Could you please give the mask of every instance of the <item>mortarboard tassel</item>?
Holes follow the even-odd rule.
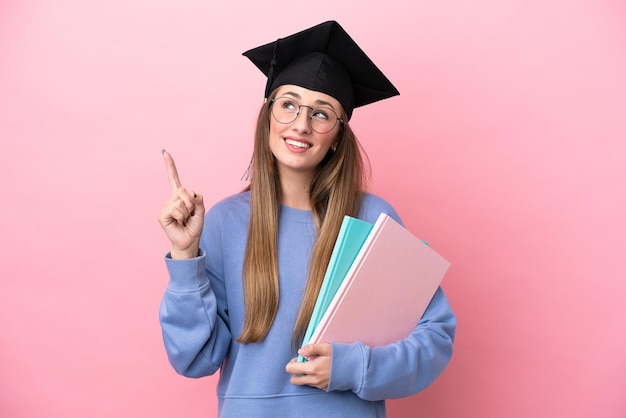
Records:
[[[270,67],[267,76],[267,82],[265,92],[264,103],[266,102],[271,92],[270,90],[274,80],[274,71],[277,64],[276,58],[278,49],[279,42],[281,39],[279,38],[276,42],[274,48],[273,55],[270,63]]]

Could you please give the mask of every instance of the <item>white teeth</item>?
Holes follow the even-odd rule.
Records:
[[[306,143],[294,140],[288,139],[285,141],[290,145],[300,148],[310,148],[310,145]]]

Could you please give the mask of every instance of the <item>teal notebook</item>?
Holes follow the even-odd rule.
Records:
[[[373,224],[351,217],[345,216],[342,223],[318,296],[312,315],[303,340],[302,346],[308,344],[312,335],[323,316],[346,275],[360,250],[368,235],[373,228]],[[303,357],[299,356],[298,361],[305,361]]]

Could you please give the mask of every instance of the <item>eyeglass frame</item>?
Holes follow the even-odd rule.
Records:
[[[311,109],[311,112],[307,118],[313,131],[319,134],[325,134],[332,131],[337,125],[337,120],[341,124],[346,122],[341,118],[340,118],[335,110],[327,106],[313,107],[306,105],[302,105],[296,100],[288,96],[281,96],[273,98],[269,101],[270,113],[272,116],[278,123],[286,125],[294,122],[298,118],[302,107]],[[282,122],[274,115],[273,110],[273,105],[275,101],[281,99],[288,99],[298,105],[298,109],[295,113],[295,117],[291,121],[287,122]],[[324,132],[320,132],[314,129],[312,124],[313,116],[313,111],[320,108],[329,109],[336,117],[335,123],[333,125],[329,130]]]

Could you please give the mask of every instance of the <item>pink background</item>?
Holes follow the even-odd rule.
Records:
[[[626,417],[626,316],[625,301],[626,209],[626,7],[622,0],[545,0],[292,2],[288,3],[139,0],[79,1],[0,1],[0,217],[2,224],[0,244],[0,417],[48,417],[215,416],[215,377],[195,381],[177,376],[167,363],[156,314],[167,280],[162,258],[169,246],[155,219],[169,189],[160,153],[165,146],[176,158],[183,183],[213,202],[244,187],[240,179],[249,161],[254,120],[263,95],[264,77],[239,54],[244,50],[328,19],[338,19],[397,86],[403,95],[356,111],[352,124],[368,152],[374,169],[371,189],[395,204],[409,228],[454,263],[444,284],[459,320],[455,357],[442,377],[422,394],[389,403],[389,417]]]

